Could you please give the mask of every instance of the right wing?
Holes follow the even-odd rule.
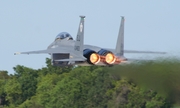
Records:
[[[164,52],[154,51],[145,51],[131,50],[125,50],[122,52],[127,53],[141,53],[154,54],[166,54],[168,52]],[[105,49],[110,51],[114,53],[114,54],[118,53],[116,51],[116,49],[104,48]]]
[[[119,31],[118,37],[115,50],[110,50],[113,51],[116,55],[121,56],[123,56],[125,52],[126,53],[144,53],[159,54],[166,54],[166,52],[162,52],[152,51],[142,51],[128,50],[124,50],[124,24],[125,20],[123,16],[122,15],[121,20]]]
[[[144,53],[157,54],[166,54],[166,52],[162,52],[154,51],[142,51],[130,50],[124,50],[125,53]]]

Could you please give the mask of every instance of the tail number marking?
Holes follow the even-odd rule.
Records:
[[[74,50],[79,51],[80,51],[80,46],[74,46]]]
[[[84,31],[83,30],[83,26],[81,22],[80,27],[80,32]]]

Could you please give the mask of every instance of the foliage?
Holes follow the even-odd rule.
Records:
[[[167,61],[145,62],[140,62],[138,63],[119,66],[109,67],[101,67],[97,66],[83,67],[55,67],[51,65],[50,59],[46,59],[47,66],[40,69],[36,70],[23,66],[18,65],[14,68],[15,72],[14,75],[10,75],[5,71],[0,71],[0,100],[2,100],[0,106],[2,105],[8,108],[74,108],[138,108],[167,108],[171,107],[173,103],[177,102],[180,99],[174,94],[179,94],[179,78],[180,76],[179,69],[180,61]]]
[[[147,61],[131,64],[129,64],[121,66],[117,66],[113,68],[111,72],[117,76],[121,76],[121,78],[128,80],[135,83],[136,84],[143,89],[147,90],[150,89],[154,91],[157,91],[159,94],[165,96],[163,97],[167,97],[168,101],[175,103],[180,101],[179,94],[180,96],[180,85],[179,87],[180,79],[180,61],[177,59],[165,59],[167,60],[148,61],[147,63]]]
[[[6,81],[11,77],[9,76],[7,71],[0,71],[0,106],[3,105],[7,104],[6,98],[6,94],[5,89]]]

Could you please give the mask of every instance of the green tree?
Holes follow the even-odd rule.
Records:
[[[30,99],[34,94],[35,96],[36,91],[37,79],[38,75],[37,71],[30,68],[24,67],[25,66],[16,65],[18,66],[14,67],[15,73],[16,78],[17,76],[17,80],[21,87],[22,94],[21,95],[22,102],[26,100],[26,99]]]
[[[62,73],[71,71],[73,68],[72,66],[68,67],[68,66],[63,67],[55,66],[51,65],[51,59],[47,58],[46,59],[46,67],[42,67],[44,68],[38,70],[39,72],[39,74],[44,75],[48,74],[48,73],[52,74],[50,73],[62,74]]]
[[[5,93],[7,94],[6,98],[7,100],[10,104],[10,106],[16,106],[22,103],[22,98],[21,97],[22,93],[21,86],[16,77],[13,77],[7,81],[5,87]]]
[[[178,81],[180,81],[178,76],[180,75],[177,71],[179,63],[171,63],[171,65],[168,63],[162,63],[142,62],[135,64],[131,64],[122,66],[106,67],[95,66],[85,67],[77,66],[79,67],[56,67],[51,65],[50,59],[46,59],[47,66],[40,69],[36,70],[23,66],[17,65],[14,69],[16,74],[8,76],[6,72],[0,74],[0,92],[1,94],[5,93],[6,99],[9,104],[7,107],[12,108],[16,107],[21,108],[86,108],[108,108],[106,107],[115,108],[155,108],[168,108],[172,106],[167,100],[167,95],[163,95],[159,89],[154,89],[155,85],[151,85],[155,83],[163,84],[163,80],[170,88],[170,84],[173,84],[172,88],[179,88]],[[166,78],[161,80],[156,78]],[[8,80],[4,80],[3,78],[8,78]],[[161,86],[163,90],[163,87],[166,88],[168,87]],[[171,79],[174,77],[175,81]],[[171,71],[171,74],[168,72]],[[176,82],[175,84],[172,82]]]
[[[6,97],[5,88],[4,90],[5,86],[5,85],[7,81],[7,80],[11,77],[9,76],[7,71],[0,71],[0,105],[4,105],[3,106],[8,104],[8,102],[6,101]]]

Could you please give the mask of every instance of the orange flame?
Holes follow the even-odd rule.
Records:
[[[114,55],[115,54],[109,53],[107,54],[106,54],[105,58],[105,62],[109,64],[113,64],[115,62],[116,58]]]
[[[93,52],[90,56],[90,62],[94,64],[97,64],[100,60],[100,56],[98,54],[94,53]]]

